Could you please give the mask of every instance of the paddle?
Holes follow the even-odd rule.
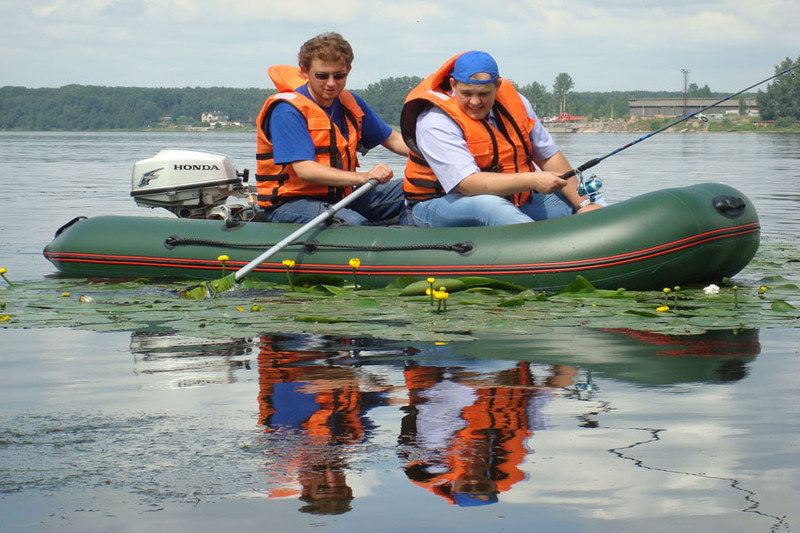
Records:
[[[194,287],[178,291],[181,298],[196,299],[203,299],[212,297],[231,288],[246,275],[264,261],[279,252],[320,223],[327,220],[340,210],[349,205],[377,185],[378,181],[374,179],[370,179],[363,185],[359,187],[349,195],[330,207],[277,243],[234,273],[225,276],[221,279],[202,283]]]

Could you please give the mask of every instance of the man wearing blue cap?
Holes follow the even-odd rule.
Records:
[[[495,60],[486,52],[470,51],[453,57],[411,91],[405,102],[401,118],[401,130],[409,151],[403,190],[410,209],[410,221],[417,226],[470,226],[516,224],[587,212],[601,207],[604,202],[580,196],[576,176],[566,180],[559,177],[572,168],[536,115],[527,99],[520,95],[509,81],[501,78]]]

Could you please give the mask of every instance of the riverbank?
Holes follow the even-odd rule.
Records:
[[[677,124],[665,131],[674,132],[708,133],[725,132],[787,133],[800,133],[800,121],[788,124],[779,124],[772,121],[764,121],[750,117],[739,117],[735,118],[725,117],[720,118],[716,117],[705,120],[693,118]],[[548,130],[555,133],[613,133],[636,132],[647,133],[658,129],[676,120],[677,116],[668,118],[624,119],[604,120],[600,119],[589,122],[578,122],[566,124],[557,124],[551,123],[547,125]]]

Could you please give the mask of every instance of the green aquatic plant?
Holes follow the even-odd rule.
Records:
[[[358,291],[342,276],[310,275],[293,276],[294,291],[285,285],[262,282],[245,278],[238,283],[239,290],[225,292],[225,284],[211,285],[217,298],[200,301],[174,298],[176,288],[186,282],[160,282],[152,280],[110,281],[51,278],[15,285],[12,291],[0,291],[0,297],[13,292],[13,298],[4,297],[2,313],[10,318],[0,323],[0,328],[28,327],[33,328],[65,327],[107,331],[131,331],[156,328],[209,337],[229,337],[232,328],[244,335],[259,335],[266,331],[287,333],[303,331],[354,336],[379,336],[389,339],[453,340],[477,338],[484,331],[529,334],[560,327],[622,328],[676,334],[692,334],[715,329],[800,327],[800,265],[796,249],[765,245],[759,250],[760,258],[732,284],[721,283],[715,293],[706,293],[703,286],[672,287],[668,295],[669,312],[655,310],[664,303],[664,290],[643,291],[598,289],[582,276],[558,292],[543,292],[484,277],[420,279],[398,278],[384,288],[374,289],[360,283]],[[80,304],[71,294],[82,294],[94,298],[93,304]],[[436,298],[431,289],[441,292],[443,286],[448,298]],[[442,308],[430,306],[431,299]]]
[[[292,292],[295,288],[292,279],[290,270],[295,266],[295,261],[290,259],[286,259],[281,262],[286,269],[288,283]]]
[[[229,260],[229,256],[225,255],[221,255],[217,257],[217,261],[220,261],[222,265],[222,277],[225,277],[226,265],[226,264]]]
[[[448,306],[446,305],[449,295],[445,287],[443,286],[437,291],[433,291],[433,297],[438,300],[437,312],[446,312]]]
[[[359,258],[351,258],[349,261],[349,265],[352,269],[353,274],[354,288],[358,291],[358,286],[357,275],[356,270],[361,266],[361,262]]]

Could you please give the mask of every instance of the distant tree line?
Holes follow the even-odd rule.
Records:
[[[151,88],[70,85],[58,88],[29,88],[8,86],[0,88],[0,130],[135,130],[167,126],[201,125],[200,118],[203,112],[219,111],[227,115],[230,122],[238,122],[255,127],[255,120],[265,100],[275,90],[224,88]],[[573,92],[574,82],[568,74],[562,73],[555,78],[552,91],[538,81],[516,88],[531,101],[540,117],[559,115],[563,111],[590,119],[629,118],[628,98],[683,98],[683,91],[641,91]],[[392,125],[399,125],[402,105],[409,91],[422,80],[418,76],[386,78],[354,91],[365,99],[382,118]],[[770,120],[800,121],[800,77],[780,76],[763,91],[759,90],[757,99],[762,118]],[[687,97],[724,98],[726,94],[712,93],[707,85],[700,87],[690,84]],[[800,63],[800,56],[795,62],[787,58],[775,69],[777,73]]]
[[[135,130],[166,125],[199,125],[202,113],[210,111],[221,111],[229,116],[229,121],[253,124],[266,97],[274,92],[262,89],[204,88],[152,88],[69,85],[59,88],[28,88],[7,86],[0,88],[0,129],[41,130]]]

